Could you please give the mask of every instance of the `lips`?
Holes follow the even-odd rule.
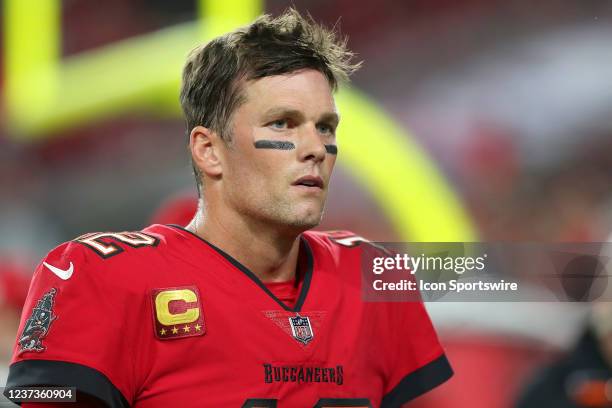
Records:
[[[323,189],[324,185],[324,183],[321,177],[315,176],[305,176],[300,178],[293,183],[294,186],[303,186],[312,188],[316,188]]]

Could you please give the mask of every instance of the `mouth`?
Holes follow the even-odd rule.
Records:
[[[318,190],[322,190],[324,187],[324,183],[322,178],[317,176],[304,176],[295,181],[292,185],[295,186],[304,187],[309,189]]]

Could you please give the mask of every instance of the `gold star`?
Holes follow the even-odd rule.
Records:
[[[172,333],[175,334],[179,333],[178,332],[178,329],[175,327],[172,328]]]
[[[186,333],[190,331],[190,327],[187,325],[186,324],[183,328],[184,332]]]
[[[201,325],[197,324],[195,326],[195,330],[198,331],[202,330],[201,329]]]
[[[166,331],[163,327],[160,332],[160,333],[162,336],[166,334]]]

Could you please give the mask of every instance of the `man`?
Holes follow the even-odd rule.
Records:
[[[350,62],[352,55],[333,34],[292,10],[275,19],[263,15],[249,26],[216,39],[191,53],[184,69],[181,101],[190,133],[189,145],[200,196],[200,208],[188,227],[154,225],[139,232],[87,234],[52,251],[37,270],[24,313],[9,379],[9,386],[47,384],[76,386],[81,394],[112,406],[159,407],[163,406],[202,407],[396,407],[445,381],[452,373],[424,308],[420,303],[395,304],[362,302],[360,288],[360,254],[366,243],[349,233],[330,234],[306,232],[320,222],[337,151],[335,132],[340,119],[331,92],[358,67]]]

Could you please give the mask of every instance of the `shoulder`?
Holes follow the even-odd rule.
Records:
[[[83,247],[83,251],[88,252],[91,256],[96,255],[102,259],[107,259],[118,255],[126,251],[129,253],[133,252],[131,249],[146,247],[156,247],[160,242],[160,238],[142,231],[125,231],[121,232],[94,232],[85,234],[78,237],[71,241],[71,243],[78,244]]]
[[[116,231],[92,232],[84,234],[59,246],[50,253],[63,253],[85,258],[90,264],[99,263],[112,259],[113,263],[123,261],[129,261],[142,256],[152,256],[159,251],[163,251],[174,245],[180,240],[183,231],[169,226],[156,224],[139,231]]]
[[[369,242],[368,240],[348,230],[335,230],[331,231],[307,231],[303,233],[304,237],[316,245],[326,245],[332,247],[338,246],[349,247],[357,246],[361,242]]]
[[[302,234],[304,238],[308,243],[316,264],[323,266],[332,266],[335,271],[339,269],[347,271],[350,270],[358,271],[362,263],[370,257],[383,256],[386,250],[382,247],[355,233],[347,230],[340,231],[308,231]]]
[[[332,253],[359,253],[372,250],[382,252],[386,251],[383,247],[353,232],[346,230],[336,230],[332,231],[306,231],[303,235],[311,246],[313,250],[324,251]]]
[[[99,232],[87,233],[59,245],[50,251],[43,259],[36,270],[33,279],[45,281],[51,284],[87,286],[94,280],[97,287],[108,282],[121,286],[118,282],[124,282],[126,286],[142,280],[142,274],[138,273],[144,266],[156,264],[156,260],[162,255],[158,254],[171,246],[176,238],[172,228],[159,225],[155,225],[139,231]]]

